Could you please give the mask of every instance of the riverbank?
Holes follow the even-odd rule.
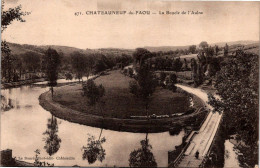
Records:
[[[177,126],[182,125],[194,119],[200,115],[208,113],[201,109],[190,114],[182,116],[178,116],[171,118],[151,119],[147,120],[133,119],[125,119],[106,117],[83,113],[66,107],[52,100],[51,94],[49,91],[40,95],[39,100],[41,106],[55,116],[62,119],[72,122],[84,125],[113,130],[118,131],[146,133],[146,132],[153,133],[168,131]]]
[[[16,82],[6,83],[1,83],[1,89],[6,89],[18,87],[23,85],[27,85],[39,82],[42,82],[46,80],[47,79],[41,78],[40,79],[36,79],[26,80]]]

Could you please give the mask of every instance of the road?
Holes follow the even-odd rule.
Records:
[[[196,88],[192,88],[190,87],[177,84],[176,86],[184,90],[197,96],[202,99],[205,103],[210,112],[207,117],[197,134],[194,134],[193,138],[191,140],[190,144],[184,153],[182,159],[178,165],[178,167],[199,167],[203,159],[207,153],[213,140],[219,125],[222,115],[222,114],[212,112],[213,108],[208,103],[207,105],[208,99],[208,97],[206,92],[200,89]],[[195,154],[198,150],[199,154],[199,159],[195,159]]]

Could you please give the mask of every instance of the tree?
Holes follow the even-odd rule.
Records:
[[[95,105],[105,94],[105,90],[101,83],[99,86],[96,85],[93,80],[89,79],[87,82],[82,84],[83,90],[83,96],[86,96],[88,99],[88,104],[91,105]]]
[[[227,42],[224,48],[224,56],[228,56],[229,46],[228,47]]]
[[[25,20],[21,17],[26,15],[25,13],[21,11],[22,6],[20,5],[14,8],[9,8],[8,10],[4,10],[5,2],[4,0],[2,1],[1,12],[1,30],[2,34],[3,32],[7,27],[9,25],[15,20],[22,22],[25,22]],[[9,75],[8,78],[8,82],[12,81],[11,80],[11,69],[13,61],[11,57],[11,51],[6,41],[2,39],[1,44],[1,62],[2,70],[5,69],[7,70]],[[2,71],[3,77],[7,77],[6,74],[7,74],[5,70],[4,73]]]
[[[25,20],[21,17],[26,15],[25,13],[21,11],[22,6],[20,5],[14,8],[9,8],[9,10],[2,10],[4,9],[4,5],[5,1],[2,1],[2,5],[1,20],[1,32],[2,32],[6,29],[8,25],[10,25],[12,21],[16,20],[21,22],[25,22]]]
[[[25,64],[20,56],[21,55],[13,55],[14,59],[13,67],[14,66],[15,67],[15,71],[19,71],[19,80],[21,77],[22,73],[25,69]]]
[[[145,64],[142,65],[144,66],[141,66],[138,73],[137,82],[135,81],[129,83],[130,93],[131,93],[138,97],[142,99],[145,105],[146,113],[148,117],[148,107],[150,99],[157,85],[157,81],[156,81],[154,73],[151,71],[149,66]]]
[[[193,78],[194,84],[195,86],[199,86],[203,81],[203,73],[201,65],[197,63],[197,62],[193,57],[191,60],[191,67]]]
[[[215,111],[223,111],[223,122],[227,135],[231,135],[236,134],[236,139],[245,143],[245,145],[237,146],[244,155],[240,156],[244,162],[242,164],[247,164],[251,167],[258,163],[258,113],[258,84],[259,78],[258,74],[259,70],[258,60],[258,56],[250,53],[246,53],[242,50],[237,50],[235,56],[226,57],[225,62],[222,63],[220,71],[216,75],[216,82],[215,87],[219,96],[221,97],[221,100],[217,100],[211,95],[209,95],[209,103],[214,107]]]
[[[193,54],[195,54],[196,50],[196,45],[192,45],[190,46],[189,47],[189,52]]]
[[[175,59],[173,63],[173,67],[174,71],[179,72],[181,69],[183,64],[180,59],[179,57]]]
[[[175,85],[177,82],[177,78],[176,74],[170,74],[166,79],[166,84],[168,88],[169,89],[173,91],[174,93],[176,91],[177,87]]]
[[[104,55],[100,55],[102,56],[98,55],[101,57],[96,61],[95,67],[95,71],[96,73],[101,72],[105,70],[113,67],[114,65],[115,67],[115,63],[113,59],[108,57]]]
[[[203,50],[208,47],[208,43],[206,41],[202,41],[199,45],[199,47],[203,49]]]
[[[206,58],[211,57],[215,56],[214,55],[214,48],[210,46],[209,47],[205,49],[206,57]]]
[[[103,119],[102,122],[101,126],[102,126],[98,141],[97,139],[96,141],[95,138],[95,137],[89,134],[87,135],[89,136],[87,145],[86,147],[84,146],[82,147],[83,151],[83,155],[82,156],[83,160],[87,159],[89,163],[90,164],[94,163],[97,159],[101,162],[105,159],[105,155],[106,155],[105,151],[102,146],[102,144],[106,141],[105,137],[101,138],[102,133],[103,129]],[[105,94],[105,90],[103,86],[102,85],[96,86],[96,85],[93,80],[89,79],[86,83],[85,85],[83,82],[83,96],[87,96],[89,100],[88,103],[88,104],[92,106],[99,102],[100,106],[100,110],[103,117],[104,117],[103,108],[103,107],[105,104],[105,102],[100,100]]]
[[[73,78],[72,74],[70,73],[66,73],[65,76],[66,80],[72,80]]]
[[[219,45],[215,45],[215,52],[217,57],[218,53],[220,50],[218,46]]]
[[[72,69],[73,68],[76,74],[76,77],[79,81],[80,83],[80,78],[81,80],[85,71],[86,71],[87,63],[86,58],[85,60],[86,56],[83,53],[77,51],[73,52],[70,56],[71,56]]]
[[[157,164],[153,154],[151,151],[152,147],[149,143],[149,139],[147,139],[148,133],[146,135],[146,139],[140,141],[141,145],[141,148],[138,149],[133,151],[130,153],[129,164],[130,167],[157,167]]]
[[[51,88],[52,94],[52,98],[53,96],[53,87],[57,85],[58,73],[58,67],[60,64],[60,56],[55,49],[53,49],[49,48],[46,52],[44,58],[44,62],[45,68],[44,66],[45,71],[48,81],[48,86],[52,87]]]
[[[24,64],[26,70],[30,72],[36,72],[36,70],[39,70],[41,65],[40,64],[41,59],[41,55],[37,54],[39,53],[33,52],[29,51],[31,52],[27,52],[22,55],[22,57]]]
[[[210,61],[208,65],[208,74],[210,77],[214,77],[216,73],[220,70],[221,66],[220,65],[222,60],[220,56],[220,58],[214,57],[210,60]]]
[[[151,53],[151,52],[144,48],[138,48],[134,51],[133,56],[134,60],[139,63],[140,66],[142,66],[144,62],[144,60],[147,60],[145,59],[150,58],[152,54]]]
[[[184,59],[184,63],[185,67],[184,67],[186,71],[190,69],[188,67],[188,63],[185,57]]]
[[[165,72],[161,72],[160,75],[160,81],[163,82],[164,81],[166,77],[166,73]]]
[[[133,68],[128,68],[128,73],[130,77],[133,77],[134,73],[134,72]]]
[[[90,55],[85,58],[86,59],[85,63],[86,62],[85,74],[87,77],[88,78],[89,77],[92,72],[93,74],[93,70],[95,62],[95,61],[93,56]]]
[[[49,155],[51,156],[57,152],[59,150],[60,146],[61,140],[57,134],[58,132],[58,125],[57,120],[52,114],[52,118],[48,119],[47,130],[42,134],[47,136],[44,138],[45,142],[45,144],[44,148]]]

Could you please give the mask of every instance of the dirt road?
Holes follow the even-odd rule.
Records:
[[[204,122],[197,134],[195,134],[193,138],[191,140],[190,144],[184,154],[181,161],[178,166],[179,167],[199,167],[203,159],[207,153],[213,140],[219,125],[222,115],[222,114],[212,112],[213,108],[208,104],[207,104],[208,100],[208,97],[206,92],[200,89],[196,88],[192,88],[190,87],[177,84],[176,86],[190,93],[194,94],[203,100],[206,104],[207,108],[211,111]],[[195,158],[195,154],[198,150],[199,154],[199,158],[197,159]]]

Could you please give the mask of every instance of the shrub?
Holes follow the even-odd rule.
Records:
[[[88,80],[87,82],[82,84],[83,90],[83,96],[86,96],[87,97],[89,101],[88,102],[89,105],[95,105],[105,94],[105,90],[103,86],[102,85],[102,84],[98,86],[95,84],[93,80]]]
[[[65,79],[68,80],[72,80],[73,78],[72,74],[70,73],[66,73],[65,75]]]
[[[133,74],[133,69],[131,68],[129,68],[128,71],[130,77],[132,77],[134,73]]]

